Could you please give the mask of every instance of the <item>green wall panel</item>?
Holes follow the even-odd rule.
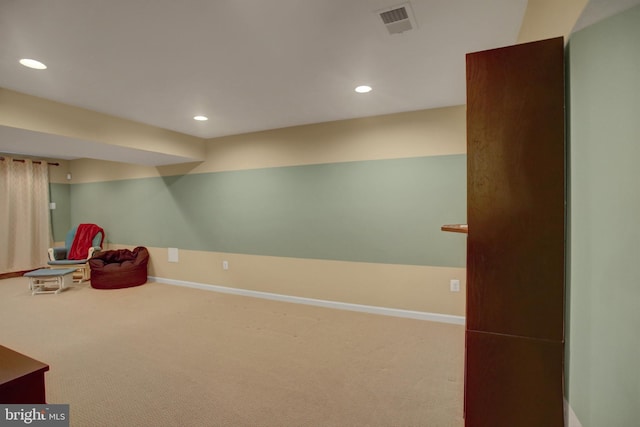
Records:
[[[571,210],[570,214],[569,319],[570,340],[566,357],[569,369],[567,385],[569,403],[584,427],[623,427],[640,425],[640,372],[638,368],[640,311],[640,233],[638,226],[640,215],[640,170],[638,166],[640,153],[640,5],[588,27],[574,34],[570,41],[570,156]]]
[[[56,209],[50,210],[52,233],[55,242],[64,241],[66,234],[71,227],[70,204],[70,185],[68,184],[51,183],[49,187],[50,189],[50,201],[56,203]]]
[[[466,155],[443,156],[284,167],[71,185],[73,223],[94,222],[105,228],[108,241],[123,244],[276,256],[403,264],[465,267],[466,239],[439,231],[443,223],[466,222]]]

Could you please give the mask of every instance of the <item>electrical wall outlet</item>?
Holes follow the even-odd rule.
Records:
[[[168,248],[168,262],[176,263],[179,262],[179,255],[178,248]]]
[[[222,266],[223,270],[227,270],[229,269],[229,265],[228,261],[224,260],[223,262],[222,260]]]
[[[450,279],[450,291],[453,292],[460,292],[460,280],[456,279],[452,279],[451,281]]]

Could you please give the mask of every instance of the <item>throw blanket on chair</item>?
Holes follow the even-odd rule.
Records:
[[[94,238],[98,233],[102,233],[101,236],[100,246],[102,246],[104,235],[104,230],[100,227],[94,224],[80,224],[77,229],[74,239],[69,252],[68,259],[79,260],[83,260],[87,258],[89,248],[92,247],[92,242]]]

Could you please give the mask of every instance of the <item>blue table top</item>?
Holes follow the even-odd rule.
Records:
[[[77,269],[69,268],[64,269],[40,269],[29,272],[24,274],[25,277],[53,277],[62,276],[73,273]]]

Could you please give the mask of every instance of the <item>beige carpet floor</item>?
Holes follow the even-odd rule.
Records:
[[[74,286],[58,295],[30,295],[25,277],[0,280],[0,344],[51,365],[46,377],[48,403],[69,403],[72,427],[109,426],[401,426],[462,427],[464,328],[461,326],[286,303],[153,283],[122,290],[95,290],[87,284]]]

